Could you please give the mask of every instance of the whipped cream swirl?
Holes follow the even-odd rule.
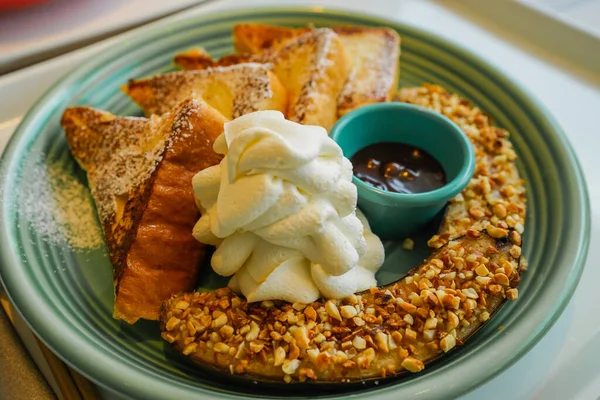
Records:
[[[201,171],[193,178],[193,188],[203,215],[194,228],[193,234],[200,242],[217,246],[210,263],[219,275],[233,276],[229,286],[247,296],[248,301],[275,299],[304,302],[311,302],[320,297],[339,298],[367,288],[376,284],[374,274],[383,261],[383,247],[379,239],[371,232],[363,216],[359,219],[356,213],[357,191],[352,182],[352,164],[343,155],[339,146],[329,138],[325,129],[317,126],[304,126],[288,120],[279,111],[260,111],[245,115],[225,124],[223,133],[216,141],[214,147],[216,152],[225,156],[220,164]]]

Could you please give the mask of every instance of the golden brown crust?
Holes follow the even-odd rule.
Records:
[[[105,112],[79,107],[66,109],[62,123],[74,156],[86,171],[101,221],[114,272],[115,288],[115,317],[133,324],[138,318],[158,319],[160,304],[174,294],[194,287],[198,271],[198,263],[204,254],[204,246],[195,241],[191,233],[192,228],[199,216],[190,181],[195,172],[221,161],[212,149],[212,142],[222,131],[225,118],[210,106],[198,99],[190,99],[181,104],[177,109],[161,118],[120,118]]]
[[[465,191],[472,191],[467,200],[457,197],[450,203],[440,234],[433,237],[429,244],[436,249],[429,258],[396,283],[340,300],[318,301],[310,305],[279,302],[248,303],[226,289],[203,293],[190,293],[177,296],[165,303],[161,315],[162,336],[179,351],[197,361],[228,369],[230,373],[245,373],[266,379],[338,381],[350,381],[384,377],[405,371],[418,372],[429,362],[461,344],[489,320],[505,301],[517,299],[520,276],[521,241],[525,212],[524,188],[514,163],[514,151],[505,131],[493,127],[478,109],[437,86],[426,85],[400,92],[400,99],[444,112],[462,127],[474,146],[477,160],[475,175]],[[465,209],[471,209],[470,200],[493,212],[462,215]],[[493,213],[499,204],[516,211],[514,215]],[[509,228],[509,217],[522,222],[516,222]],[[490,188],[480,183],[490,181]]]
[[[217,62],[207,53],[205,49],[200,47],[198,48],[193,48],[183,53],[177,53],[172,62],[181,69],[188,70],[198,70],[218,66]]]
[[[224,67],[243,63],[254,62],[261,63],[264,61],[261,56],[259,56],[247,53],[227,55],[218,60],[213,59],[203,48],[193,48],[186,52],[177,54],[174,59],[174,63],[180,68],[186,70],[198,70],[216,67]]]
[[[234,46],[237,52],[242,53],[259,54],[269,50],[278,49],[293,40],[311,30],[310,27],[294,29],[291,28],[260,24],[236,24],[233,29],[233,38]]]
[[[400,48],[400,38],[396,31],[386,28],[340,27],[335,29],[339,36],[352,64],[352,68],[343,90],[338,99],[338,115],[342,116],[359,107],[373,103],[391,101],[398,85]]]
[[[72,153],[82,167],[87,173],[88,179],[103,229],[110,256],[117,276],[121,273],[125,255],[135,234],[130,234],[132,227],[137,226],[143,211],[142,201],[147,197],[155,175],[156,167],[160,162],[168,138],[165,130],[159,129],[159,121],[155,119],[150,121],[135,117],[119,118],[109,113],[84,107],[74,107],[66,110],[61,121]]]
[[[274,64],[274,72],[286,87],[288,92],[289,102],[287,118],[296,122],[309,125],[318,125],[330,130],[337,120],[337,106],[336,101],[347,79],[350,68],[347,55],[339,38],[332,30],[324,28],[310,31],[290,42],[274,53],[265,53],[266,59]]]

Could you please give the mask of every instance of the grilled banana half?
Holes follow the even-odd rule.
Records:
[[[492,126],[487,116],[464,100],[438,86],[425,85],[421,87],[402,89],[397,93],[396,100],[418,104],[442,113],[458,124],[473,143],[476,155],[476,171],[469,185],[450,202],[440,232],[428,241],[433,250],[431,256],[397,282],[338,300],[322,300],[309,304],[277,302],[248,303],[226,288],[211,292],[186,293],[172,298],[163,304],[160,321],[162,337],[178,351],[202,364],[263,380],[345,382],[384,378],[409,371],[415,373],[424,369],[426,364],[462,344],[489,320],[505,301],[517,299],[521,269],[521,241],[525,220],[525,190],[515,165],[516,156],[505,130]]]

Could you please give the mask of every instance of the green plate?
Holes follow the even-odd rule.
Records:
[[[17,130],[3,156],[2,169],[3,186],[0,217],[1,274],[7,292],[35,333],[58,355],[96,383],[126,396],[147,399],[229,398],[255,396],[289,396],[320,395],[394,399],[403,398],[449,398],[467,392],[501,372],[527,352],[551,328],[572,295],[582,271],[587,251],[590,225],[587,192],[578,162],[560,128],[533,98],[492,67],[454,45],[412,27],[355,14],[300,8],[280,8],[233,11],[190,17],[174,24],[159,24],[127,39],[82,65],[51,89],[30,111]],[[71,157],[58,121],[65,107],[73,105],[88,105],[124,115],[139,115],[139,111],[118,88],[129,79],[172,70],[171,59],[175,53],[200,44],[216,57],[232,52],[231,29],[235,22],[250,21],[295,26],[313,23],[317,26],[354,25],[387,25],[397,30],[402,38],[401,86],[435,82],[468,98],[492,116],[499,125],[509,130],[519,157],[519,168],[528,185],[528,214],[524,252],[530,263],[521,283],[519,299],[506,305],[483,330],[465,345],[419,373],[383,382],[377,386],[268,385],[242,381],[218,372],[196,368],[159,339],[158,323],[143,321],[132,326],[111,319],[113,300],[111,266],[102,245],[91,251],[75,251],[56,238],[52,191],[43,189],[49,176],[45,168],[58,165],[72,187],[85,187],[85,177]],[[427,253],[421,240],[418,251],[405,255],[397,243],[386,243],[388,256],[378,281],[385,283],[398,277]],[[79,209],[91,204],[90,195],[62,210],[76,226]],[[97,220],[93,217],[80,223],[88,229],[97,229]],[[209,275],[203,285],[213,285]]]

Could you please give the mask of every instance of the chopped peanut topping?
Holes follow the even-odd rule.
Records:
[[[422,371],[424,368],[424,366],[423,362],[417,359],[410,357],[406,357],[402,362],[401,366],[408,370],[409,371],[414,373]]]
[[[446,335],[440,342],[440,348],[445,352],[447,352],[454,348],[456,344],[456,341],[453,335]]]
[[[336,304],[331,300],[328,300],[325,305],[325,309],[328,315],[340,321],[342,320],[339,310]]]

